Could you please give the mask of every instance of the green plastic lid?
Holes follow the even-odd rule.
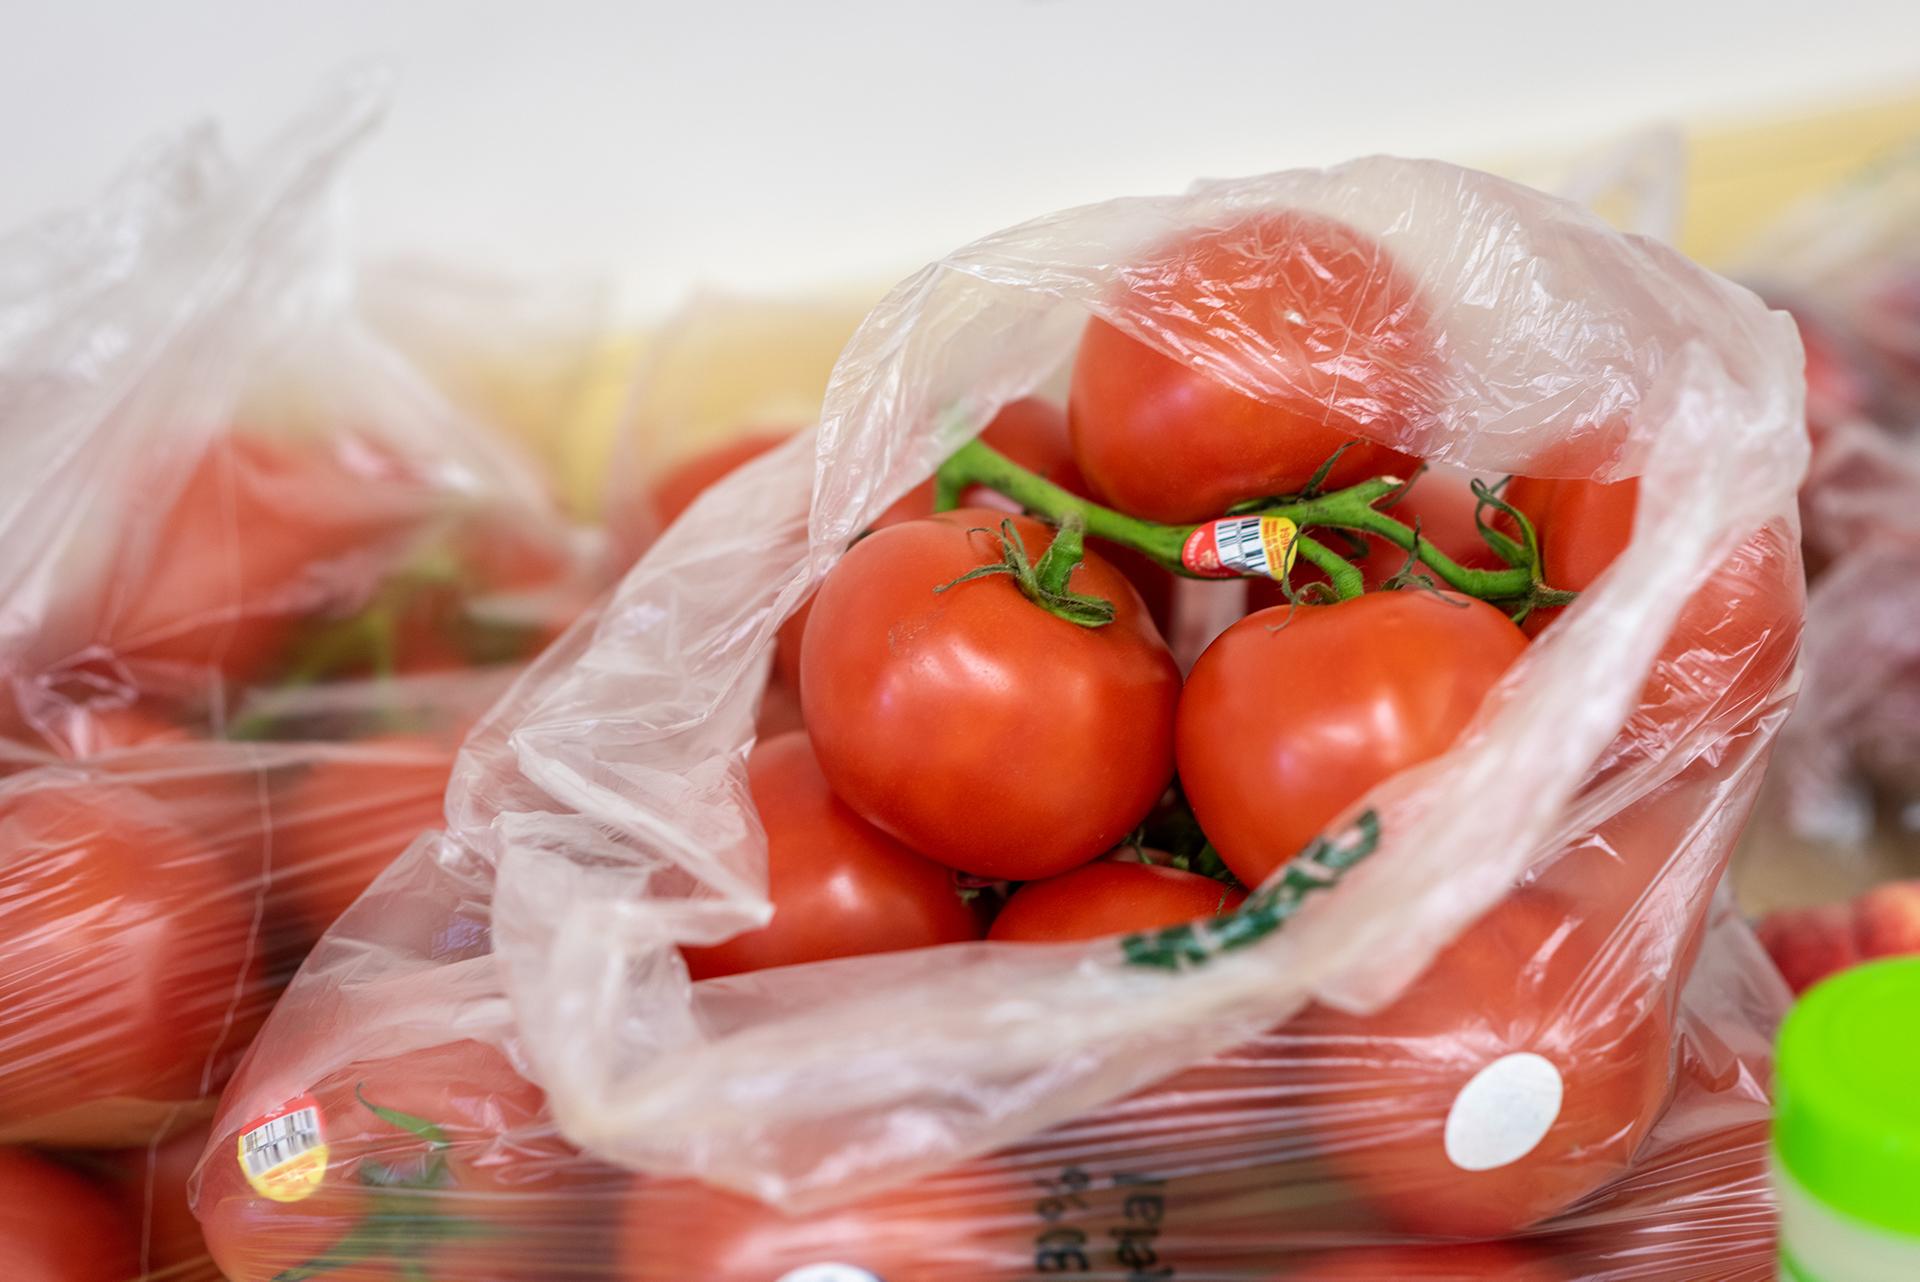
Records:
[[[1920,1238],[1920,958],[1901,958],[1868,964],[1827,979],[1808,992],[1788,1016],[1779,1034],[1773,1145],[1780,1162],[1805,1191],[1840,1214]]]

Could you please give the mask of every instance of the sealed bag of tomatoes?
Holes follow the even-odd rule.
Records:
[[[223,1100],[201,1168],[196,1210],[228,1275],[796,1282],[1312,1277],[1761,1278],[1771,1271],[1762,1153],[1767,1037],[1785,993],[1748,932],[1712,905],[1790,693],[1803,606],[1794,494],[1805,460],[1799,346],[1791,320],[1669,250],[1525,187],[1440,164],[1378,159],[1070,210],[973,243],[900,285],[868,318],[838,361],[818,427],[771,446],[694,497],[597,615],[545,654],[463,747],[441,838],[418,844],[316,948]],[[1172,614],[1229,620],[1181,663],[1137,584],[1178,578]],[[755,735],[770,680],[797,687],[801,729]]]
[[[363,317],[336,223],[336,169],[379,112],[377,86],[345,86],[241,164],[198,132],[155,149],[92,207],[51,219],[0,244],[0,914],[0,1144],[133,1148],[206,1120],[221,1087],[306,950],[418,833],[440,827],[455,747],[523,661],[566,626],[594,585],[596,541],[563,521],[536,471],[484,421],[460,410]]]

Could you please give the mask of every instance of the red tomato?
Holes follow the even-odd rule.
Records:
[[[1003,941],[1050,941],[1094,939],[1112,935],[1154,930],[1231,912],[1245,899],[1245,893],[1206,876],[1168,867],[1122,861],[1100,861],[1051,878],[1027,883],[1012,895],[996,917],[988,938]]]
[[[9,794],[0,803],[0,1008],[0,1127],[9,1137],[54,1143],[123,1144],[143,1141],[154,1122],[166,1120],[165,1102],[193,1100],[220,1086],[250,1036],[247,1020],[259,1017],[252,899],[231,883],[220,859],[154,815],[148,802],[134,791],[93,784],[69,783]]]
[[[190,736],[183,726],[140,704],[115,706],[76,706],[69,708],[56,725],[48,727],[47,733],[57,752],[74,759],[84,759],[120,750],[190,741]]]
[[[1130,513],[1163,522],[1210,518],[1247,499],[1298,491],[1336,450],[1365,432],[1394,439],[1427,416],[1441,367],[1417,285],[1371,237],[1338,222],[1298,210],[1262,213],[1167,243],[1128,270],[1116,307],[1148,320],[1163,342],[1189,351],[1186,360],[1168,356],[1102,319],[1089,321],[1074,368],[1069,410],[1075,456],[1095,491]],[[1410,461],[1386,447],[1363,440],[1347,450],[1326,480],[1334,488],[1382,474],[1410,475]],[[1258,401],[1221,381],[1239,372],[1276,389]],[[1234,365],[1221,370],[1203,350],[1226,342],[1237,350]]]
[[[558,1138],[545,1112],[545,1096],[491,1046],[468,1040],[344,1066],[319,1080],[303,1098],[317,1113],[327,1154],[305,1194],[288,1201],[272,1200],[249,1185],[238,1155],[253,1118],[226,1130],[204,1162],[196,1209],[213,1256],[233,1282],[265,1282],[309,1262],[331,1261],[322,1275],[332,1282],[408,1282],[422,1276],[474,1282],[542,1282],[552,1276],[557,1251],[572,1259],[602,1249],[584,1239],[582,1181],[605,1175]],[[374,1111],[369,1105],[411,1116],[439,1128],[444,1148]]]
[[[1019,1282],[1035,1272],[1032,1205],[1038,1194],[987,1163],[978,1163],[841,1208],[793,1218],[763,1204],[688,1181],[636,1181],[629,1200],[623,1229],[621,1282],[864,1282],[867,1277],[897,1282]]]
[[[1501,1243],[1442,1244],[1357,1247],[1313,1256],[1274,1275],[1274,1282],[1492,1282],[1566,1282],[1567,1275],[1550,1264],[1544,1257],[1521,1246]]]
[[[1656,978],[1615,974],[1595,959],[1607,945],[1612,921],[1585,921],[1573,902],[1529,888],[1514,893],[1452,943],[1397,1002],[1369,1017],[1312,1007],[1289,1026],[1297,1054],[1325,1085],[1296,1104],[1330,1163],[1381,1213],[1411,1232],[1446,1237],[1500,1237],[1551,1216],[1622,1173],[1669,1097],[1669,1017]]]
[[[1427,475],[1418,477],[1402,498],[1386,511],[1411,528],[1417,525],[1422,539],[1448,555],[1465,568],[1495,570],[1507,567],[1479,533],[1476,517],[1478,503],[1467,480],[1451,475]],[[1356,562],[1369,591],[1375,590],[1407,567],[1409,552],[1375,535],[1363,536],[1369,551]],[[1277,581],[1264,578],[1249,579],[1249,609],[1260,609],[1287,603],[1285,593]],[[1308,583],[1327,581],[1323,570],[1299,559],[1291,574],[1296,589]],[[1348,551],[1341,536],[1331,531],[1319,531],[1316,535],[1344,556]],[[1429,569],[1428,576],[1440,581]]]
[[[614,526],[624,545],[638,548],[666,529],[708,489],[745,464],[783,444],[793,435],[793,428],[753,430],[689,456],[659,476],[650,487],[638,509],[624,519],[617,511]]]
[[[294,623],[335,603],[341,590],[314,570],[358,545],[392,532],[412,516],[317,447],[236,432],[217,439],[202,458],[148,546],[138,549],[138,572],[114,583],[107,640],[119,653],[140,660],[196,670],[213,668],[235,682],[253,680],[280,658]]]
[[[979,939],[982,928],[974,910],[960,899],[950,870],[926,859],[865,822],[830,792],[805,733],[796,731],[759,743],[748,759],[749,787],[769,844],[769,894],[776,913],[768,925],[711,947],[682,949],[695,980],[826,959]]]
[[[803,712],[822,769],[838,794],[869,821],[937,861],[983,876],[1027,880],[1063,872],[1113,847],[1157,802],[1172,773],[1171,733],[1180,680],[1177,667],[1125,577],[1096,555],[1088,555],[1071,577],[1070,590],[1110,600],[1117,614],[1107,625],[1090,629],[1054,616],[1027,599],[1008,576],[996,575],[938,590],[1002,556],[992,531],[1007,519],[1035,561],[1051,542],[1051,531],[1037,521],[978,509],[962,510],[881,530],[855,545],[822,583],[801,654]]]
[[[147,1147],[125,1150],[113,1155],[113,1164],[120,1178],[125,1214],[137,1230],[141,1275],[155,1274],[156,1282],[221,1282],[189,1200],[189,1180],[209,1140],[210,1124],[202,1122],[171,1134]]]
[[[125,1282],[141,1272],[132,1228],[110,1196],[76,1172],[24,1149],[0,1147],[0,1276],[8,1282]]]
[[[393,670],[403,673],[436,672],[525,660],[546,647],[585,609],[596,587],[589,576],[581,572],[564,542],[553,533],[510,513],[480,512],[457,523],[432,550],[447,558],[454,572],[449,582],[411,583],[403,580],[393,630]]]
[[[1080,497],[1092,496],[1073,459],[1064,412],[1039,398],[1024,398],[1006,404],[981,433],[981,440],[1019,465]],[[1157,627],[1165,633],[1170,624],[1175,577],[1139,552],[1100,540],[1090,540],[1089,548],[1120,568],[1139,593]],[[799,688],[799,648],[811,607],[811,598],[779,630],[774,671],[795,690]],[[873,524],[874,530],[934,514],[934,486],[931,477],[888,508]],[[961,506],[1018,510],[1010,500],[982,486],[973,486],[961,494]]]
[[[1686,603],[1643,688],[1639,703],[1603,768],[1619,755],[1664,753],[1675,739],[1709,719],[1750,712],[1785,679],[1797,655],[1806,606],[1798,544],[1783,530],[1770,524],[1741,544]],[[1566,590],[1584,591],[1596,581],[1630,540],[1637,501],[1637,483],[1515,478],[1504,496],[1536,525],[1547,583]],[[1558,609],[1530,614],[1525,627],[1534,635],[1550,624]]]
[[[272,878],[276,902],[284,902],[313,938],[323,933],[421,833],[444,827],[445,797],[455,753],[450,745],[420,735],[390,734],[343,745],[288,784],[270,811]]]
[[[1297,853],[1369,790],[1394,774],[1445,752],[1476,713],[1484,696],[1525,648],[1526,637],[1497,609],[1480,601],[1422,591],[1373,593],[1337,604],[1262,611],[1238,621],[1211,644],[1193,668],[1180,703],[1177,734],[1179,773],[1196,817],[1228,866],[1248,885],[1255,885]]]

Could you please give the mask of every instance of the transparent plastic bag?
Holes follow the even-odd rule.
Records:
[[[819,428],[763,455],[696,500],[599,611],[549,651],[468,740],[448,800],[449,829],[391,869],[316,949],[222,1104],[195,1206],[241,1282],[317,1260],[329,1269],[381,1256],[348,1151],[317,1162],[254,1170],[233,1159],[292,1127],[306,1146],[337,1129],[363,1143],[375,1104],[409,1114],[382,1133],[404,1150],[438,1115],[338,1093],[377,1064],[462,1125],[467,1147],[410,1163],[405,1199],[446,1229],[431,1251],[464,1245],[456,1221],[513,1213],[520,1243],[593,1277],[646,1278],[675,1258],[657,1245],[620,1258],[550,1245],[593,1201],[608,1162],[640,1172],[641,1220],[714,1241],[773,1212],[737,1195],[800,1214],[838,1245],[872,1198],[906,1223],[884,1265],[814,1272],[748,1251],[729,1278],[980,1278],[977,1207],[1032,1203],[1040,1166],[1178,1174],[1207,1277],[1264,1278],[1302,1251],[1429,1237],[1559,1233],[1641,1174],[1701,1058],[1740,1103],[1721,1149],[1703,1123],[1676,1160],[1751,1171],[1771,974],[1746,938],[1727,982],[1767,987],[1766,1001],[1681,1008],[1717,886],[1790,696],[1803,605],[1793,498],[1805,461],[1797,340],[1790,320],[1668,250],[1527,189],[1445,165],[1378,159],[1070,210],[976,242],[900,285],[867,319],[839,361]],[[1296,395],[1285,360],[1257,333],[1209,325],[1173,304],[1154,252],[1172,236],[1302,209],[1373,236],[1416,284],[1433,342],[1310,386],[1357,432],[1476,473],[1638,480],[1631,541],[1615,563],[1520,659],[1452,750],[1377,787],[1327,834],[1334,845],[1377,831],[1377,846],[1332,893],[1281,911],[1292,866],[1222,922],[1158,938],[1033,947],[978,943],[788,967],[691,984],[677,949],[714,943],[766,921],[765,849],[741,770],[776,631],[859,531],[997,413],[1060,372],[1090,313],[1253,398]],[[1765,1205],[1747,1175],[1699,1194],[1751,1231],[1730,1276],[1750,1276]],[[509,1233],[486,1262],[438,1265],[447,1276],[521,1277]],[[1658,1195],[1641,1186],[1630,1226],[1660,1256]],[[996,1258],[1042,1273],[1024,1210],[1021,1248]],[[1517,1097],[1542,1130],[1516,1138],[1503,1121]],[[928,1221],[951,1226],[962,1245],[941,1255]],[[1225,1072],[1225,1100],[1186,1085]],[[553,1129],[593,1158],[554,1153]],[[515,1103],[487,1119],[488,1091]],[[1102,1192],[1128,1215],[1117,1177]]]
[[[341,238],[336,169],[382,112],[383,85],[361,78],[340,84],[242,164],[200,130],[154,147],[94,206],[45,220],[0,244],[0,793],[0,1144],[137,1147],[206,1119],[226,1079],[310,945],[414,836],[444,824],[444,794],[459,739],[528,659],[584,607],[605,572],[599,538],[562,520],[537,469],[497,429],[458,407],[368,321]]]

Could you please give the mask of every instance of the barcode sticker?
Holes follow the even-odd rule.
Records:
[[[1292,566],[1296,552],[1297,525],[1287,518],[1274,516],[1245,516],[1219,519],[1196,527],[1183,546],[1181,562],[1191,574],[1207,578],[1254,576],[1284,579]]]
[[[312,1194],[324,1179],[329,1161],[322,1116],[318,1103],[311,1094],[302,1096],[261,1117],[242,1131],[238,1143],[238,1158],[244,1176],[257,1193],[278,1202],[296,1202]]]

